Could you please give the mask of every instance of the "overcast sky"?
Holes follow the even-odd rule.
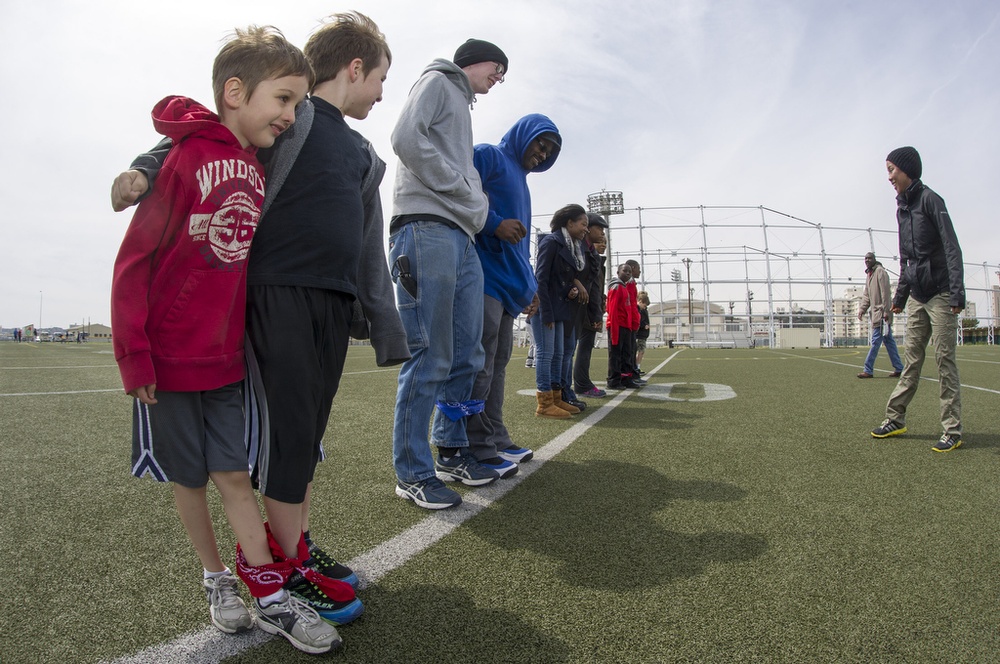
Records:
[[[148,113],[167,94],[185,94],[211,106],[211,64],[223,38],[236,26],[272,23],[300,47],[324,15],[353,8],[372,16],[386,34],[394,55],[382,103],[356,128],[371,139],[389,167],[382,191],[388,207],[395,164],[388,138],[406,94],[423,67],[436,57],[449,58],[468,36],[494,41],[511,59],[507,81],[479,99],[473,112],[476,142],[497,142],[515,120],[531,111],[549,114],[564,135],[564,148],[554,169],[529,178],[536,216],[605,188],[624,191],[626,207],[761,205],[825,226],[894,229],[894,196],[885,173],[884,156],[899,145],[915,145],[924,159],[924,181],[946,199],[968,263],[1000,263],[996,173],[1000,144],[1000,5],[984,0],[815,2],[786,0],[606,0],[359,1],[343,5],[305,0],[290,2],[179,0],[163,3],[92,0],[21,2],[0,0],[0,79],[8,111],[0,187],[0,327],[39,323],[46,327],[85,321],[108,323],[112,264],[131,214],[110,211],[109,184],[133,157],[157,141]]]

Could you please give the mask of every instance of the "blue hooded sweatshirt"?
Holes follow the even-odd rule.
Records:
[[[474,162],[489,200],[489,211],[484,228],[476,236],[476,248],[481,260],[484,277],[484,294],[499,300],[510,315],[516,316],[531,303],[537,288],[537,282],[530,264],[531,202],[526,178],[529,172],[545,172],[553,165],[560,152],[550,156],[530,171],[523,167],[522,158],[533,140],[543,134],[554,134],[561,148],[561,137],[555,124],[546,116],[539,114],[530,114],[517,121],[497,145],[479,144],[474,147]],[[501,222],[509,218],[521,220],[527,230],[525,237],[516,245],[496,238],[495,233]]]

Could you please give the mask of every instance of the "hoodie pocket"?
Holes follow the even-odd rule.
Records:
[[[173,303],[156,328],[155,333],[161,356],[169,358],[205,358],[216,357],[238,351],[242,345],[245,316],[245,286],[242,271],[196,271],[189,273]],[[238,333],[233,331],[234,325],[239,327]]]

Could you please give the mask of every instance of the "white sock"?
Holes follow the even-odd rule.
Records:
[[[231,570],[226,566],[222,571],[216,572],[212,572],[206,569],[203,570],[205,579],[216,578],[223,576],[232,574]]]
[[[275,603],[285,600],[288,592],[283,588],[276,592],[264,597],[258,598],[257,599],[258,604],[263,608]]]

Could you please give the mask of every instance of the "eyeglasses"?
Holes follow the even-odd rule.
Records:
[[[503,65],[499,63],[495,63],[495,75],[499,77],[497,81],[499,83],[503,83],[505,79],[505,69]]]

